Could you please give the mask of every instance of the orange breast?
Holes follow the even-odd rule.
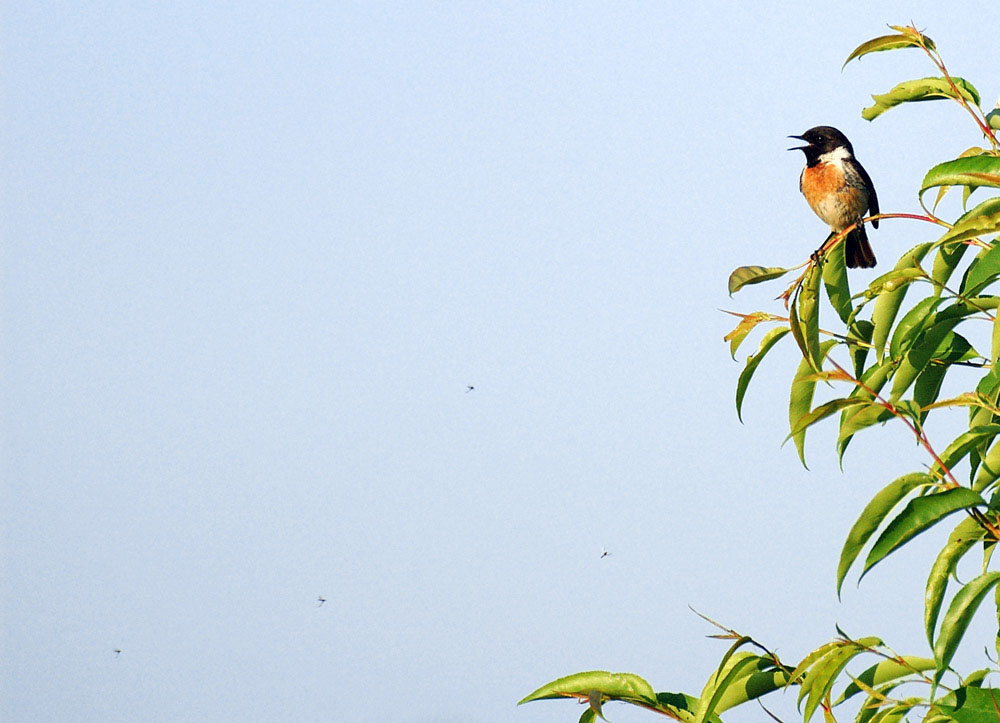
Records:
[[[838,231],[855,222],[867,206],[867,195],[860,189],[846,184],[842,170],[838,164],[823,163],[804,169],[800,181],[800,188],[812,210],[834,230]]]

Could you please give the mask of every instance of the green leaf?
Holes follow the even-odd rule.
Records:
[[[904,285],[882,293],[878,296],[872,316],[874,327],[872,343],[875,348],[878,360],[882,361],[886,344],[895,319],[906,294],[909,285]],[[919,263],[925,256],[932,246],[934,242],[926,242],[911,249],[902,256],[897,263],[894,270],[899,270],[913,268],[919,268]]]
[[[936,308],[943,302],[942,298],[931,296],[916,303],[904,316],[897,325],[890,342],[890,355],[894,358],[900,358],[912,344],[919,338],[922,333],[936,318],[933,314]]]
[[[800,347],[804,357],[817,372],[821,370],[821,358],[819,336],[819,290],[822,277],[822,272],[818,265],[813,265],[808,272],[798,295],[798,304],[793,306],[790,314],[793,334]],[[797,320],[799,326],[798,330],[794,327]]]
[[[748,385],[761,361],[771,348],[785,335],[791,330],[786,327],[779,327],[770,330],[761,340],[757,353],[748,357],[746,365],[738,380],[736,396],[736,406],[738,417],[742,422],[741,409]]]
[[[742,343],[749,334],[759,323],[772,320],[772,315],[762,312],[753,312],[753,313],[743,316],[735,328],[724,337],[724,340],[730,342],[730,346],[731,354],[734,360],[736,352]]]
[[[967,270],[959,292],[964,296],[970,296],[978,294],[1000,275],[1000,244],[993,244],[990,248],[983,251],[974,259]]]
[[[934,350],[925,366],[921,369],[914,385],[913,400],[921,407],[927,407],[937,400],[944,377],[954,363],[976,358],[978,354],[964,337],[950,330]],[[926,416],[926,410],[921,418],[921,424]],[[909,361],[913,364],[914,360]]]
[[[767,665],[767,661],[763,658],[758,661],[756,669],[747,676],[734,681],[729,685],[719,699],[714,710],[719,713],[748,701],[756,699],[784,686],[789,681],[789,673],[773,665]]]
[[[945,286],[966,252],[968,245],[961,242],[948,243],[938,247],[938,252],[935,258],[932,270],[932,277],[935,287],[934,295],[941,296]]]
[[[591,711],[602,720],[607,721],[602,712],[603,701],[603,697],[600,691],[596,690],[590,690],[588,696],[588,700]]]
[[[884,660],[870,667],[855,678],[872,689],[883,684],[915,673],[934,669],[936,665],[936,660],[913,656],[902,656],[903,663],[893,660]],[[852,682],[845,689],[837,701],[836,706],[857,694],[863,691],[857,682]]]
[[[957,100],[960,97],[978,107],[980,100],[979,94],[973,85],[961,78],[953,76],[954,90],[945,77],[931,77],[907,81],[899,84],[886,93],[872,96],[875,104],[862,110],[862,117],[870,121],[892,108],[903,103],[953,98]]]
[[[789,406],[790,437],[794,440],[801,463],[807,468],[804,453],[804,443],[807,424],[799,429],[798,422],[809,413],[816,383],[816,377],[813,368],[807,360],[803,359],[799,365],[791,386]],[[819,355],[816,363],[821,364],[827,353],[838,342],[831,340],[821,343],[819,350]],[[858,403],[864,403],[863,400],[857,400]]]
[[[838,566],[836,590],[839,598],[843,582],[851,566],[864,546],[885,518],[899,502],[917,487],[932,485],[935,481],[929,474],[918,472],[904,475],[883,488],[866,506],[848,534],[841,553]]]
[[[842,641],[833,641],[824,644],[812,651],[798,664],[789,677],[789,684],[801,681],[803,674],[819,660],[826,656],[832,651],[842,646]],[[802,696],[800,691],[800,701]]]
[[[569,697],[589,699],[590,692],[596,690],[611,699],[630,701],[638,701],[654,704],[657,699],[656,694],[648,682],[636,675],[628,673],[612,673],[605,671],[589,671],[575,674],[558,679],[539,688],[521,700],[517,705],[536,700]]]
[[[802,415],[794,425],[791,431],[786,439],[790,438],[799,433],[804,432],[807,428],[839,411],[852,406],[867,405],[871,403],[866,400],[857,398],[838,398],[825,403],[817,407],[806,414]]]
[[[1000,580],[1000,572],[991,572],[980,576],[972,580],[957,593],[944,617],[934,648],[934,653],[938,666],[938,679],[948,666],[971,620],[986,593]]]
[[[848,56],[843,65],[842,69],[853,59],[861,57],[870,53],[910,47],[920,47],[920,42],[911,35],[900,33],[892,35],[881,36],[861,44]],[[928,37],[923,36],[929,47],[933,48],[933,44]]]
[[[869,552],[861,577],[862,578],[879,562],[913,538],[936,524],[949,515],[960,510],[978,506],[985,506],[985,502],[979,494],[968,488],[960,487],[911,499],[900,514],[889,523]]]
[[[954,574],[958,562],[978,541],[983,539],[985,531],[974,518],[969,517],[963,520],[955,527],[946,544],[941,550],[932,566],[925,590],[925,631],[929,643],[933,646],[934,632],[949,577]]]
[[[870,347],[874,326],[869,320],[859,320],[849,326],[847,337],[849,341],[862,342],[860,343],[849,343],[850,353],[854,369],[855,377],[859,378],[863,375],[865,364]]]
[[[764,282],[781,277],[791,269],[776,267],[748,266],[744,266],[736,269],[731,273],[728,283],[728,289],[731,296],[745,286]]]
[[[936,460],[930,470],[932,474],[943,474],[945,469],[950,470],[974,448],[981,445],[985,445],[1000,433],[1000,425],[994,424],[988,424],[973,428],[962,434],[950,443],[943,453],[939,454],[940,464]]]
[[[914,281],[926,279],[928,274],[921,268],[915,266],[901,269],[894,269],[878,277],[871,282],[865,292],[865,296],[870,299],[875,298],[884,293],[894,291]]]
[[[975,188],[981,186],[1000,187],[1000,157],[989,155],[973,155],[959,158],[939,164],[931,168],[925,176],[921,185],[919,196],[931,188],[961,185]]]
[[[951,692],[935,704],[935,708],[947,716],[949,720],[959,723],[983,723],[1000,720],[1000,690],[967,685]]]
[[[751,669],[755,669],[761,657],[748,652],[732,654],[721,668],[712,675],[703,690],[699,702],[698,714],[694,723],[703,723],[715,712],[719,700],[732,684],[748,676]]]
[[[1000,441],[995,441],[989,449],[986,455],[981,459],[981,463],[974,480],[972,488],[978,492],[982,492],[998,479],[1000,479]]]
[[[853,310],[846,267],[844,250],[845,244],[841,243],[837,245],[825,255],[822,270],[822,276],[824,285],[831,304],[843,322],[848,325]]]
[[[802,686],[799,697],[799,701],[806,697],[806,704],[803,714],[803,723],[807,723],[816,709],[831,689],[836,679],[850,661],[859,654],[867,652],[869,647],[880,645],[882,641],[877,638],[872,637],[841,644],[817,662],[810,670]]]
[[[688,723],[694,723],[697,714],[699,699],[682,693],[659,692],[657,696],[657,710],[666,713],[668,717]],[[722,723],[721,719],[714,714],[708,719],[713,723]]]
[[[964,343],[966,352],[971,347],[966,340],[951,331],[962,319],[952,317],[939,321],[930,318],[926,327],[915,340],[907,351],[896,372],[889,400],[896,403],[932,360],[940,360],[958,352],[958,348]]]
[[[596,719],[597,714],[593,708],[589,707],[588,709],[583,712],[580,718],[578,723],[593,723]]]
[[[872,425],[892,418],[892,412],[873,400],[873,392],[878,394],[898,365],[898,360],[887,359],[880,364],[867,370],[861,378],[864,386],[860,386],[851,392],[850,397],[864,399],[871,402],[869,406],[846,410],[842,414],[837,444],[839,457],[842,463],[844,453],[853,435],[860,430]]]
[[[988,125],[991,129],[1000,130],[1000,106],[990,111],[985,117]]]
[[[938,243],[966,240],[989,234],[1000,232],[1000,197],[994,197],[983,202],[961,216],[947,233],[939,239]]]
[[[977,146],[966,149],[957,157],[962,158],[984,155],[985,153],[984,149]],[[950,185],[941,185],[939,189],[932,207],[932,212],[935,210],[940,202],[951,187]],[[963,186],[963,208],[966,199],[973,189],[968,186]]]

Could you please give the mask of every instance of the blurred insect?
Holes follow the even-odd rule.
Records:
[[[120,656],[122,650],[117,648],[112,651],[115,653],[116,657]]]
[[[319,596],[317,599],[318,603],[317,607],[322,607],[326,600],[323,596]]]
[[[465,393],[468,393],[474,390],[475,388],[474,386],[468,385]]]
[[[600,559],[602,559],[606,557],[611,554],[611,553],[606,550],[607,549],[602,548],[602,553],[600,557]]]

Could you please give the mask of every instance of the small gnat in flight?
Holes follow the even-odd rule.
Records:
[[[322,607],[326,600],[323,596],[319,596],[317,599],[318,603],[317,607]]]

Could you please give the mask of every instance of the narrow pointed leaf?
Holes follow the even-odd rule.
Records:
[[[953,574],[960,559],[985,536],[985,531],[972,517],[963,520],[956,526],[932,566],[925,591],[925,612],[924,617],[925,631],[929,643],[933,645],[934,632],[949,578]]]
[[[838,454],[841,461],[851,439],[855,433],[869,426],[892,418],[892,412],[874,400],[873,393],[878,394],[895,371],[898,365],[898,361],[887,359],[880,364],[867,370],[861,378],[864,386],[854,389],[849,397],[869,400],[869,406],[847,409],[842,413],[837,443]]]
[[[762,659],[755,670],[749,675],[731,683],[720,697],[715,707],[715,712],[719,713],[746,702],[760,697],[783,687],[789,679],[789,674],[785,671],[772,665],[766,665],[767,661]]]
[[[914,537],[927,530],[949,515],[964,509],[980,506],[985,506],[985,502],[979,494],[967,488],[960,487],[911,499],[901,513],[891,521],[874,544],[867,557],[861,577],[863,578],[875,565]]]
[[[824,644],[812,651],[798,664],[789,677],[789,685],[798,682],[802,682],[802,676],[818,661],[842,645],[839,641],[833,641]],[[801,700],[804,694],[800,691],[799,700]]]
[[[733,654],[724,667],[710,678],[703,691],[699,703],[699,711],[694,723],[704,723],[715,711],[719,700],[732,684],[749,675],[761,659],[759,656],[746,652]]]
[[[943,243],[951,241],[960,241],[1000,232],[1000,197],[995,197],[982,202],[959,218],[954,225],[937,243]]]
[[[936,703],[935,708],[939,710],[946,715],[948,720],[957,723],[993,723],[1000,720],[1000,690],[993,688],[986,688],[968,684],[953,691]]]
[[[960,288],[960,293],[967,296],[978,294],[1000,276],[1000,244],[995,244],[976,257],[969,266]]]
[[[805,431],[809,427],[818,422],[848,407],[870,404],[867,400],[856,398],[838,398],[820,405],[798,419],[788,436],[788,438]]]
[[[847,336],[849,340],[856,342],[849,344],[850,353],[856,379],[861,377],[865,370],[865,363],[871,346],[871,342],[874,326],[870,321],[860,320],[850,325]]]
[[[839,244],[825,255],[822,271],[822,277],[829,301],[843,322],[847,325],[853,310],[845,260],[844,244]]]
[[[895,480],[880,491],[866,506],[848,534],[841,552],[837,575],[837,593],[839,598],[844,578],[863,547],[886,517],[902,499],[919,487],[934,484],[934,478],[926,473],[917,472],[905,475]]]
[[[935,320],[934,311],[943,302],[941,298],[932,296],[917,302],[904,316],[897,325],[890,342],[890,355],[894,358],[900,358],[919,337],[925,329]]]
[[[973,428],[962,434],[950,443],[946,449],[939,455],[940,463],[935,462],[931,469],[931,473],[943,473],[942,465],[949,471],[975,447],[980,445],[984,446],[988,444],[990,440],[1000,434],[1000,424],[988,424]]]
[[[771,320],[774,317],[764,312],[753,312],[742,317],[738,325],[723,338],[730,343],[731,355],[735,361],[736,352],[750,332],[760,323]]]
[[[912,37],[901,33],[878,37],[861,44],[848,56],[843,65],[842,68],[846,66],[850,61],[856,58],[860,59],[861,57],[870,53],[910,47],[920,47],[920,43]]]
[[[866,638],[860,640],[855,644],[843,645],[833,651],[816,663],[810,671],[802,687],[802,692],[806,697],[806,705],[803,711],[803,723],[808,723],[812,715],[823,700],[829,693],[836,679],[851,660],[862,652],[867,652],[867,648],[882,643],[878,638]],[[804,697],[800,693],[800,700]]]
[[[931,77],[907,81],[897,85],[885,94],[872,95],[875,104],[862,110],[862,117],[870,121],[892,108],[903,103],[935,100],[961,97],[978,107],[980,100],[979,93],[972,84],[961,78],[952,76],[952,80],[958,95],[945,78],[939,77]]]
[[[730,296],[738,291],[745,286],[760,283],[781,277],[791,269],[776,267],[748,266],[744,266],[736,269],[731,273],[728,283],[728,288]]]
[[[798,427],[799,421],[810,412],[811,405],[816,383],[815,373],[811,364],[805,358],[799,365],[791,386],[789,406],[790,437],[794,440],[801,463],[807,468],[804,452],[804,443],[807,426]],[[832,341],[823,342],[819,350],[816,364],[821,364],[827,353],[838,342]]]
[[[925,408],[936,402],[939,394],[944,377],[953,364],[977,358],[978,354],[964,337],[954,332],[948,332],[938,345],[919,374],[914,385],[913,399],[920,407]]]
[[[541,687],[519,701],[519,705],[531,701],[564,697],[575,697],[588,700],[592,690],[596,690],[612,699],[647,701],[653,703],[656,699],[656,694],[648,682],[636,675],[628,673],[613,673],[605,671],[589,671],[575,674],[558,679]]]
[[[939,164],[931,168],[925,176],[921,185],[919,195],[934,187],[952,186],[961,185],[973,187],[985,186],[994,187],[1000,187],[1000,157],[989,155],[970,155]]]
[[[915,671],[923,672],[935,668],[936,662],[932,659],[913,656],[902,656],[903,663],[892,660],[884,660],[870,667],[855,678],[872,689],[873,688],[910,675],[914,675]],[[837,705],[861,692],[862,688],[858,683],[853,681],[845,689],[837,701]]]
[[[904,357],[897,370],[894,378],[889,401],[897,402],[932,360],[940,360],[953,353],[957,353],[957,348],[964,342],[965,348],[969,349],[969,344],[952,330],[962,319],[950,318],[939,321],[931,320],[905,353]]]
[[[969,246],[961,242],[939,245],[932,269],[932,278],[935,285],[934,295],[939,296],[944,292],[945,286],[964,256]]]
[[[770,330],[762,339],[757,352],[749,357],[745,367],[738,380],[736,396],[736,406],[738,417],[742,422],[741,410],[743,401],[749,384],[757,368],[764,357],[777,342],[791,330],[787,327],[779,327]]]
[[[807,274],[797,298],[797,304],[793,304],[790,310],[790,324],[794,337],[805,358],[816,372],[821,371],[821,361],[819,335],[819,290],[822,277],[822,271],[817,265],[813,265]]]
[[[939,673],[947,668],[972,618],[986,594],[1000,579],[1000,572],[991,572],[980,576],[972,580],[957,593],[943,619],[937,640],[934,646],[934,654],[938,664]]]
[[[990,486],[998,479],[1000,479],[1000,441],[994,441],[986,455],[982,457],[979,468],[976,473],[972,486],[972,488],[978,492],[982,492]]]
[[[894,269],[882,275],[871,281],[865,293],[867,299],[875,298],[884,293],[897,290],[914,281],[926,279],[928,274],[921,268],[910,267],[901,269]]]
[[[877,357],[880,362],[883,358],[885,347],[900,307],[904,299],[908,285],[904,285],[889,291],[885,291],[878,296],[872,316],[874,327],[872,338],[872,343],[875,348]],[[896,264],[895,270],[899,270],[918,267],[920,262],[931,248],[933,242],[927,242],[914,247],[904,254]]]

